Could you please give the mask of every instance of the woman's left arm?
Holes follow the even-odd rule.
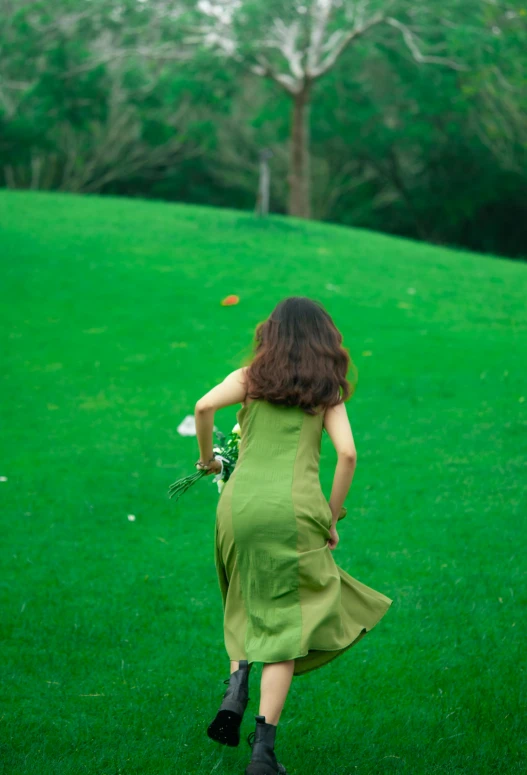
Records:
[[[245,377],[245,366],[232,372],[221,382],[201,397],[195,404],[195,416],[196,432],[200,454],[200,461],[205,463],[213,457],[213,439],[214,417],[216,411],[221,408],[243,402],[247,391]],[[221,467],[218,461],[211,469],[209,473],[217,473]]]

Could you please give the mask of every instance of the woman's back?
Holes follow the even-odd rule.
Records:
[[[310,515],[329,525],[331,514],[328,504],[321,491],[319,477],[319,464],[324,414],[309,415],[298,407],[272,404],[267,401],[256,399],[241,408],[236,414],[241,430],[239,457],[229,486],[245,499],[260,500],[263,506],[270,500],[276,508],[281,503],[284,510],[292,508],[296,514]]]
[[[300,408],[273,404],[256,398],[237,412],[241,433],[239,457],[233,473],[223,489],[218,502],[215,538],[215,558],[224,602],[226,647],[232,658],[272,662],[296,658],[295,673],[306,672],[332,659],[382,616],[391,601],[352,578],[336,565],[328,545],[333,515],[320,487],[319,464],[324,414],[309,415]],[[343,618],[341,603],[342,583],[349,586],[347,594],[352,595],[351,610]]]

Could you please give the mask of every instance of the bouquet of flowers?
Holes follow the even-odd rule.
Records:
[[[238,459],[241,429],[239,423],[236,423],[230,433],[226,436],[219,431],[214,431],[218,443],[213,448],[213,453],[217,459],[221,461],[221,471],[213,478],[213,482],[217,483],[219,494],[231,475]],[[206,470],[199,470],[194,473],[184,477],[171,484],[168,490],[169,498],[175,497],[177,501],[181,496],[184,493],[200,479],[207,475]]]

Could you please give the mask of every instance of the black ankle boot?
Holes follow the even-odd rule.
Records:
[[[252,747],[252,752],[251,761],[245,771],[245,775],[287,775],[285,767],[277,761],[274,749],[277,726],[266,723],[265,716],[255,716],[256,722],[256,727],[255,732],[251,733],[248,738],[248,742]]]
[[[250,668],[247,660],[239,660],[239,669],[231,674],[230,678],[224,681],[228,686],[221,705],[215,718],[207,729],[207,733],[210,738],[222,744],[234,747],[239,744],[240,736],[240,726],[249,699],[248,692],[249,676]]]

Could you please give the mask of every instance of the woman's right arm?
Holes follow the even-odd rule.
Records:
[[[345,404],[341,403],[326,410],[324,420],[324,425],[333,443],[337,453],[337,461],[329,504],[333,516],[332,527],[335,526],[352,482],[355,470],[357,458],[357,453]]]

